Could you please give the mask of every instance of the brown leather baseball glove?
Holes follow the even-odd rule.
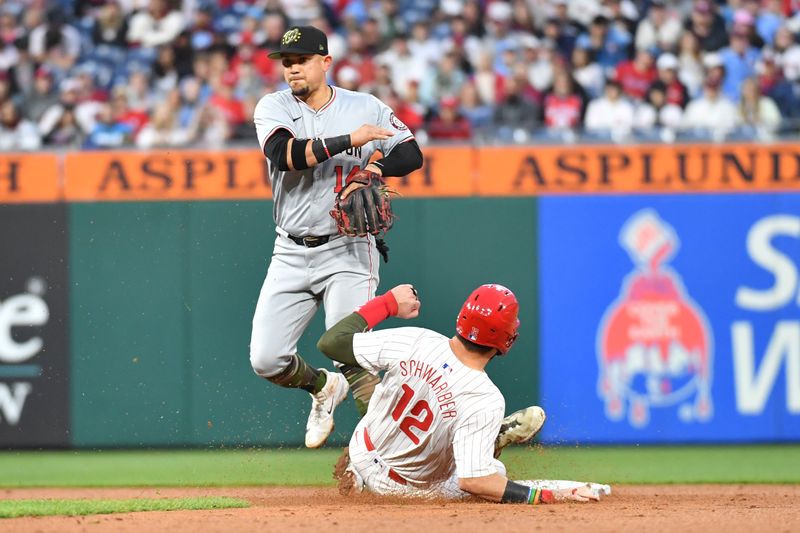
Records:
[[[394,216],[391,207],[391,196],[399,194],[387,186],[385,181],[379,174],[366,170],[361,170],[354,174],[337,196],[334,207],[330,214],[336,222],[339,234],[353,236],[364,236],[368,234],[377,235],[387,232],[393,226]]]

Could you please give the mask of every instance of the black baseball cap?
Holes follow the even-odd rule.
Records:
[[[318,28],[311,26],[293,26],[286,31],[282,37],[280,49],[269,54],[269,58],[274,59],[279,59],[285,55],[290,54],[297,54],[304,55],[311,54],[328,55],[328,46],[326,34]]]

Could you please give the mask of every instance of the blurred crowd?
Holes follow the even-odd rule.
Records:
[[[216,147],[255,143],[251,112],[261,95],[284,88],[280,65],[266,56],[277,47],[286,28],[294,24],[312,24],[326,31],[334,63],[329,80],[340,87],[372,93],[392,107],[400,119],[416,131],[421,142],[471,140],[521,142],[536,139],[596,138],[603,140],[701,138],[765,139],[784,132],[797,133],[800,115],[800,0],[733,0],[726,3],[700,0],[329,0],[0,0],[0,150],[32,150],[41,148]]]

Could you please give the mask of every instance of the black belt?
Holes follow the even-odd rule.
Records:
[[[311,248],[323,245],[329,242],[331,235],[319,236],[312,236],[300,237],[289,234],[287,234],[287,237],[294,242],[299,245],[304,246]]]

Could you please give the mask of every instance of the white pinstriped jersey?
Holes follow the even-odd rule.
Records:
[[[386,157],[397,144],[414,138],[412,132],[396,117],[391,109],[372,95],[332,87],[333,93],[330,101],[317,111],[294,96],[289,89],[266,95],[259,101],[254,111],[254,121],[262,153],[267,140],[276,130],[285,129],[295,138],[311,139],[332,137],[351,133],[364,124],[371,124],[391,130],[396,134],[384,141],[372,141],[359,148],[351,148],[309,169],[297,171],[280,171],[275,165],[269,164],[269,173],[274,199],[273,215],[277,225],[295,236],[337,234],[336,224],[329,213],[333,207],[335,196],[350,173],[364,168],[375,151],[380,150]]]
[[[486,476],[497,472],[493,462],[494,445],[505,410],[504,397],[485,372],[472,369],[462,364],[451,350],[447,337],[425,328],[404,327],[356,334],[353,340],[354,353],[359,364],[374,374],[385,369],[385,375],[372,396],[364,422],[376,452],[386,464],[407,480],[420,485],[439,482],[448,478],[455,472],[459,478]]]

